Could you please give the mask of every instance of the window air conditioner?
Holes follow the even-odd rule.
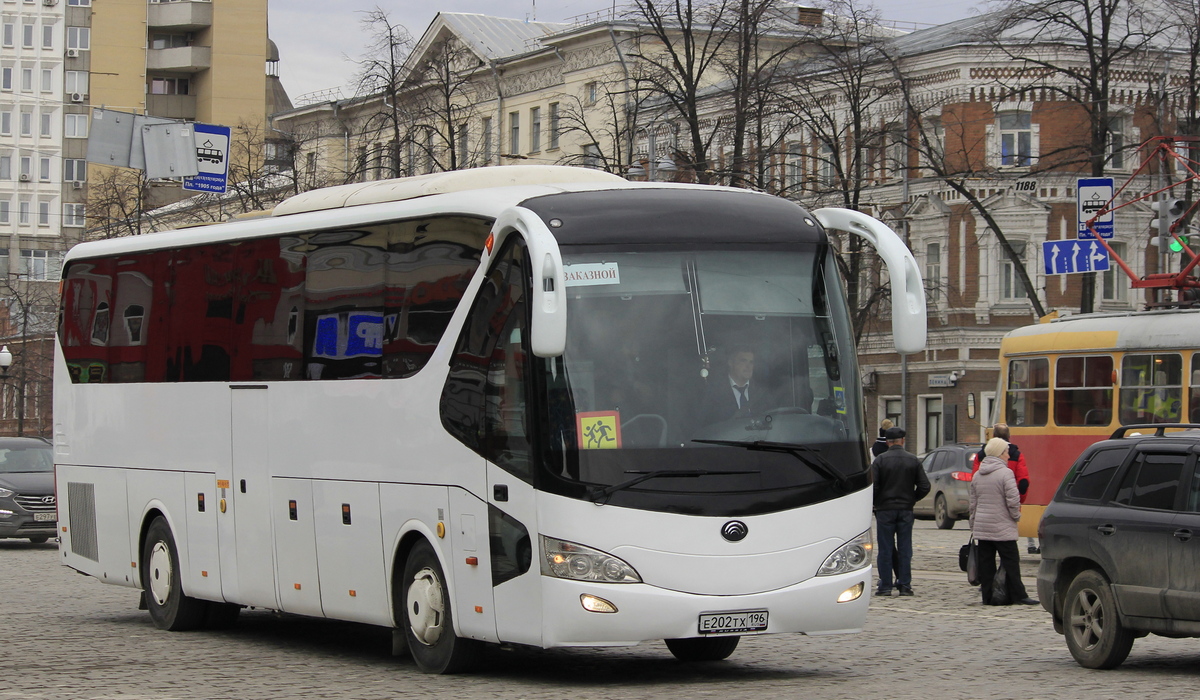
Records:
[[[66,58],[78,58],[80,55],[80,50],[76,48],[68,48],[66,51]]]
[[[49,7],[53,6],[57,4],[57,0],[43,0],[43,5]]]
[[[71,102],[76,103],[80,103],[84,102],[86,96],[82,93],[74,92],[76,93],[71,93],[70,98]]]
[[[19,181],[22,182],[30,182],[31,180],[31,175],[29,174],[20,174],[19,177]]]
[[[72,189],[78,190],[83,188],[84,183],[81,181],[72,181],[71,185]]]

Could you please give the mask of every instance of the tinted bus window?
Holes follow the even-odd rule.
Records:
[[[1109,425],[1112,417],[1113,393],[1113,359],[1109,356],[1066,357],[1057,359],[1054,395],[1054,420],[1057,425]]]
[[[1123,357],[1120,396],[1120,420],[1122,424],[1163,423],[1179,422],[1181,417],[1182,397],[1182,357],[1177,354],[1133,354]]]
[[[1017,426],[1041,426],[1047,424],[1049,411],[1049,361],[1045,358],[1010,360],[1008,371],[1008,383],[1006,395],[1006,414],[1009,425]]]

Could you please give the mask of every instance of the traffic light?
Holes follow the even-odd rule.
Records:
[[[1169,198],[1154,202],[1150,205],[1157,217],[1151,221],[1151,230],[1158,233],[1151,242],[1155,245],[1160,245],[1162,240],[1168,240],[1169,248],[1172,252],[1181,252],[1183,247],[1178,238],[1170,234],[1170,226],[1182,216],[1188,208],[1188,204],[1185,200]]]

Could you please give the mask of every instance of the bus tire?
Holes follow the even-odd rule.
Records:
[[[1081,666],[1094,669],[1111,669],[1120,665],[1130,653],[1135,637],[1133,633],[1121,624],[1111,589],[1105,577],[1096,570],[1088,569],[1078,574],[1068,588],[1064,602],[1064,628],[1067,645],[1072,655]]]
[[[184,595],[181,582],[178,553],[170,527],[162,516],[158,516],[151,522],[143,545],[141,573],[147,608],[156,627],[163,630],[178,631],[196,629],[203,624],[207,607],[207,602]]]
[[[410,551],[404,568],[401,596],[405,607],[400,622],[406,636],[408,648],[418,668],[423,672],[435,674],[449,674],[470,671],[481,660],[483,646],[481,642],[457,637],[454,632],[452,607],[442,568],[433,547],[423,538]]]
[[[953,529],[956,519],[950,516],[946,500],[944,494],[938,494],[935,499],[934,508],[934,519],[937,527],[944,530]]]
[[[227,630],[236,625],[242,606],[236,604],[215,602],[207,602],[203,626],[207,629],[216,630]]]
[[[704,662],[724,660],[730,656],[738,646],[740,640],[740,636],[721,636],[713,637],[670,639],[665,640],[666,645],[677,660],[685,662]]]
[[[28,538],[31,544],[44,544],[49,540],[49,536],[45,535],[40,536],[34,536]]]

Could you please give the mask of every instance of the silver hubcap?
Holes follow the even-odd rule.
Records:
[[[436,573],[431,568],[425,567],[415,574],[407,592],[407,613],[411,630],[415,638],[424,645],[431,646],[437,643],[443,632],[445,606],[441,585]]]
[[[154,546],[151,552],[149,563],[150,592],[156,604],[160,606],[165,605],[170,595],[173,566],[169,549],[165,542],[159,541]]]
[[[1070,623],[1072,634],[1075,640],[1082,649],[1089,651],[1093,650],[1103,639],[1104,613],[1103,606],[1097,594],[1088,588],[1080,591],[1075,601],[1071,612]]]
[[[944,499],[939,497],[935,502],[935,514],[938,519],[943,521],[948,518],[948,510]]]

